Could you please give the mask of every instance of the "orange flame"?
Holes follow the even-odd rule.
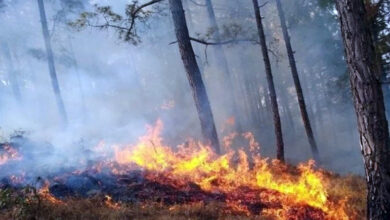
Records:
[[[142,168],[164,176],[173,180],[177,187],[183,186],[187,183],[192,182],[200,186],[202,190],[212,192],[220,192],[232,195],[244,187],[260,191],[265,189],[276,193],[259,193],[260,201],[279,202],[280,206],[271,209],[263,209],[262,214],[271,215],[280,219],[285,219],[298,207],[311,207],[322,211],[327,219],[349,219],[345,211],[343,201],[330,201],[328,197],[327,188],[330,184],[330,180],[325,177],[323,172],[314,169],[314,160],[298,165],[298,172],[289,172],[287,166],[275,161],[268,162],[267,158],[263,159],[257,154],[249,156],[242,150],[235,151],[231,150],[223,155],[215,155],[211,149],[201,143],[192,143],[190,148],[179,146],[176,152],[170,147],[164,145],[160,134],[164,124],[159,120],[154,127],[148,127],[147,135],[141,138],[135,146],[127,146],[121,149],[116,148],[115,159],[119,164],[131,166],[135,165]],[[258,152],[259,145],[250,132],[243,135],[248,141],[251,152]],[[245,210],[239,200],[231,200],[226,202],[231,207],[241,211]],[[150,175],[150,178],[160,181],[157,176]],[[233,157],[237,159],[233,162]],[[244,200],[245,195],[241,195]]]
[[[53,196],[50,192],[49,187],[49,182],[47,181],[45,181],[44,185],[38,191],[38,193],[41,197],[50,202],[53,204],[60,205],[64,205],[66,204],[62,201]]]
[[[0,165],[6,164],[8,162],[12,160],[20,160],[21,158],[18,151],[10,146],[9,145],[5,145],[3,148],[4,152],[2,153],[0,153]]]
[[[107,195],[106,194],[104,202],[106,206],[112,209],[116,209],[114,210],[120,209],[120,204],[113,201],[112,198],[113,197],[111,197]]]

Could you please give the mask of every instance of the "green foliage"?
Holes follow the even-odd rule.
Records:
[[[85,12],[81,13],[79,18],[73,22],[69,22],[69,25],[79,30],[83,29],[87,27],[92,27],[100,29],[114,29],[118,33],[119,39],[136,45],[142,41],[138,33],[137,26],[136,27],[137,22],[141,23],[146,24],[152,14],[156,14],[161,12],[160,8],[156,6],[153,10],[149,10],[145,8],[149,7],[163,0],[153,0],[147,3],[141,4],[136,0],[133,1],[133,2],[127,5],[123,16],[118,13],[114,12],[110,6],[100,6],[95,3],[93,12]]]
[[[14,202],[12,200],[11,191],[8,189],[3,189],[5,190],[0,190],[0,210],[3,209],[10,207],[10,206],[14,205]]]
[[[83,0],[60,0],[60,8],[56,13],[54,17],[54,21],[57,22],[59,22],[65,24],[69,22],[72,18],[71,17],[77,14],[77,15],[84,10],[84,4]]]
[[[80,10],[84,9],[84,5],[83,0],[60,0],[61,2],[62,7],[65,11],[72,12],[76,12]]]
[[[318,3],[320,7],[324,8],[333,9],[335,8],[335,4],[334,0],[318,0]]]
[[[0,189],[0,210],[13,210],[9,214],[9,218],[16,219],[31,219],[33,215],[39,217],[40,213],[41,199],[35,188],[30,186],[27,186],[20,190],[15,190],[7,188],[5,189]]]

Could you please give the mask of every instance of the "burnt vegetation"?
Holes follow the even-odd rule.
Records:
[[[0,23],[4,28],[0,32],[0,219],[315,219],[366,219],[379,220],[390,219],[390,143],[388,118],[390,114],[390,1],[386,0],[244,0],[163,0],[101,1],[63,0],[53,1],[45,0],[23,1],[0,0]]]

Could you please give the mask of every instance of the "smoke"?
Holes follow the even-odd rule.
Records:
[[[152,16],[145,26],[138,26],[142,42],[136,47],[120,41],[115,31],[89,28],[78,32],[68,27],[65,22],[77,18],[80,11],[92,10],[93,4],[111,5],[116,12],[124,12],[126,1],[92,0],[83,4],[83,8],[63,13],[67,16],[64,22],[58,14],[64,6],[62,1],[45,1],[47,15],[60,87],[70,124],[64,129],[61,123],[49,75],[38,9],[36,1],[6,1],[0,16],[0,41],[7,44],[12,52],[12,59],[19,82],[22,99],[19,103],[13,94],[9,74],[10,70],[5,64],[6,58],[2,50],[0,57],[0,124],[2,136],[6,139],[16,131],[27,131],[26,135],[35,143],[30,148],[34,159],[28,166],[36,168],[43,164],[48,169],[62,169],[70,166],[85,165],[86,158],[92,158],[85,150],[94,148],[102,139],[107,146],[119,143],[134,143],[145,131],[145,124],[153,124],[159,117],[164,123],[164,137],[172,146],[184,142],[188,137],[201,138],[198,118],[189,86],[176,44],[170,44],[175,38],[169,11],[164,11],[166,15]],[[302,25],[298,23],[290,26],[292,41],[304,87],[305,98],[312,113],[311,117],[325,167],[338,172],[362,173],[362,169],[355,120],[351,103],[336,101],[329,95],[328,84],[338,80],[345,72],[345,64],[334,63],[342,58],[342,47],[329,47],[330,43],[341,42],[336,29],[330,29],[325,37],[321,27],[315,28],[316,23]],[[248,43],[223,46],[229,63],[229,69],[235,77],[233,91],[240,110],[237,119],[242,123],[245,130],[252,131],[260,142],[264,156],[273,157],[275,152],[272,122],[269,111],[266,107],[266,87],[264,70],[259,46]],[[311,155],[302,124],[275,9],[272,3],[263,8],[270,47],[276,55],[271,55],[276,86],[279,97],[285,139],[287,160],[294,163],[309,159]],[[209,95],[220,138],[227,134],[223,129],[229,116],[229,107],[224,105],[227,96],[220,86],[223,75],[217,65],[210,46],[194,44],[195,50]],[[213,3],[220,26],[240,25],[247,36],[256,36],[251,1],[244,2],[220,0]],[[262,106],[257,114],[262,114],[262,121],[255,121],[247,110],[242,81],[246,78],[259,88],[259,99],[252,101]],[[209,31],[206,9],[189,1],[187,15],[192,17],[191,36]],[[334,18],[330,14],[320,21],[328,24],[335,24]],[[288,15],[298,12],[296,8],[285,6]],[[289,124],[286,109],[290,111],[293,128]],[[286,100],[280,99],[283,92]]]

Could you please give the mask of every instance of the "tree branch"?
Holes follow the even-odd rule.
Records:
[[[139,42],[139,37],[137,33],[136,27],[137,21],[145,22],[148,17],[152,12],[143,9],[165,0],[151,0],[138,6],[138,0],[133,0],[132,3],[127,5],[126,10],[126,18],[124,18],[120,15],[112,11],[111,6],[106,6],[102,7],[95,4],[95,12],[86,12],[81,15],[75,22],[71,22],[70,25],[76,27],[81,28],[84,26],[98,28],[112,28],[118,31],[119,37],[125,41],[130,41],[136,44]],[[99,22],[99,16],[104,19],[104,23]],[[96,19],[92,24],[90,19]]]
[[[133,14],[135,15],[139,12],[144,8],[154,4],[157,3],[164,1],[162,0],[152,0],[152,1],[145,3],[141,5],[135,10]]]
[[[206,7],[205,6],[207,5],[199,3],[198,3],[194,0],[189,0],[189,1],[198,6]]]
[[[259,8],[261,8],[267,5],[268,3],[268,1],[264,3],[259,6]]]
[[[225,41],[217,42],[211,42],[204,40],[191,37],[190,36],[190,40],[207,46],[212,45],[212,46],[219,45],[230,44],[240,42],[247,42],[258,43],[257,41],[248,39],[234,39]],[[168,44],[171,45],[177,43],[177,41],[173,41]]]
[[[145,3],[141,5],[133,11],[132,11],[131,15],[131,19],[130,26],[127,31],[127,35],[131,35],[130,34],[134,27],[137,16],[137,14],[141,12],[141,10],[156,3],[163,1],[164,0],[152,0],[150,1]]]

